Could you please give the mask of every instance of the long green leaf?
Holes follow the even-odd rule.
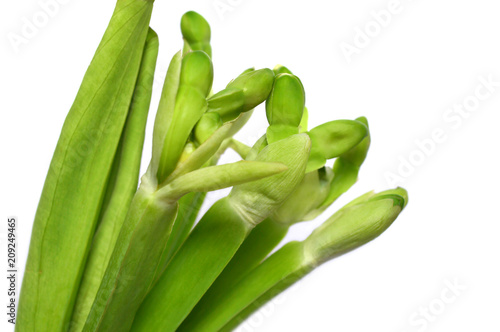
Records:
[[[65,331],[68,327],[80,281],[100,211],[106,185],[130,106],[139,70],[153,5],[153,1],[119,0],[106,32],[88,69],[74,103],[67,117],[58,142],[45,183],[35,219],[26,269],[21,294],[16,331]]]
[[[158,37],[151,28],[146,42],[144,53],[131,107],[115,160],[107,191],[108,198],[102,206],[102,213],[82,279],[69,331],[81,331],[96,295],[130,204],[137,189],[147,118],[151,99],[155,67],[158,53]]]

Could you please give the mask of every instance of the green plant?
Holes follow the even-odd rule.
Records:
[[[293,224],[315,218],[355,183],[370,145],[368,123],[365,118],[331,121],[309,130],[305,91],[300,79],[285,67],[246,70],[216,94],[212,92],[213,73],[209,24],[196,12],[187,12],[180,21],[185,46],[171,60],[154,123],[152,156],[148,169],[139,182],[139,169],[158,53],[158,35],[148,27],[154,1],[118,0],[115,12],[65,122],[45,184],[35,220],[16,327],[17,331],[207,331],[230,330],[261,305],[322,263],[356,248],[378,236],[393,222],[407,203],[407,192],[400,188],[376,194],[368,193],[342,208],[303,242],[291,242],[269,256]],[[266,133],[251,148],[232,138],[249,119],[254,108],[264,102],[269,123]],[[233,186],[229,195],[215,203],[194,226],[206,192]],[[221,155],[230,147],[243,158],[239,162],[217,165]],[[332,168],[325,165],[329,159],[336,159]]]

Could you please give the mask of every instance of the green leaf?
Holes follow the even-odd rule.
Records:
[[[151,99],[154,75],[159,47],[158,37],[154,31],[150,29],[144,50],[141,66],[130,110],[115,159],[102,209],[98,228],[95,234],[80,286],[69,331],[81,331],[96,295],[107,266],[130,204],[138,186],[139,175],[145,132],[147,118]]]
[[[152,9],[152,1],[129,1],[119,0],[105,34],[86,73],[73,105],[66,119],[52,160],[36,214],[20,299],[16,331],[67,331],[83,270],[95,229],[108,179],[130,106],[140,66]]]

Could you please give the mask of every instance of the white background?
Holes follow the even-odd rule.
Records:
[[[161,46],[157,80],[144,158],[144,167],[150,156],[151,126],[163,78],[171,56],[181,47],[179,19],[186,10],[196,10],[205,16],[212,26],[216,91],[224,87],[229,80],[248,67],[272,67],[278,63],[286,65],[301,78],[306,88],[311,127],[332,119],[367,116],[370,122],[373,144],[357,185],[317,221],[293,227],[288,239],[302,239],[325,218],[347,201],[371,189],[381,190],[394,186],[386,179],[388,172],[401,176],[399,183],[410,191],[410,204],[394,225],[378,239],[356,251],[324,265],[251,320],[241,331],[340,331],[344,332],[499,331],[500,294],[498,190],[500,186],[498,136],[500,90],[498,86],[465,117],[451,123],[449,109],[466,101],[472,102],[481,77],[500,82],[500,23],[498,2],[490,0],[400,0],[398,13],[379,31],[371,30],[373,38],[348,60],[341,50],[342,43],[353,44],[359,29],[380,27],[369,13],[389,8],[389,0],[368,1],[214,0],[169,1],[157,0],[151,25],[159,33]],[[15,34],[21,35],[24,19],[32,21],[47,0],[1,1],[0,8],[0,103],[1,189],[0,206],[1,272],[6,270],[6,220],[9,215],[18,217],[19,262],[24,266],[28,248],[32,222],[43,183],[60,130],[87,67],[106,27],[114,6],[114,0],[69,0],[16,51],[9,40]],[[248,143],[263,133],[266,125],[264,113],[261,108],[239,138]],[[6,332],[12,329],[6,322],[6,280],[0,271],[0,321]],[[416,143],[429,140],[437,129],[447,137],[424,156]],[[402,161],[413,159],[413,170],[399,169]],[[448,284],[457,282],[463,287],[454,295]],[[419,310],[429,308],[431,317],[419,316]],[[215,5],[226,4],[226,12],[217,11]],[[209,197],[211,202],[224,193],[220,192]]]

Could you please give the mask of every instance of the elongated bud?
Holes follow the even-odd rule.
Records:
[[[266,100],[272,88],[274,79],[274,74],[272,70],[266,68],[258,70],[248,70],[229,83],[226,88],[208,99],[209,110],[219,113],[224,122],[235,119],[240,113],[249,111],[257,106],[261,103]]]
[[[194,130],[194,134],[196,141],[200,144],[204,143],[216,130],[220,128],[223,124],[222,120],[219,114],[215,112],[210,112],[204,114],[198,122]]]
[[[281,74],[276,77],[274,84],[273,89],[266,102],[266,114],[270,125],[287,125],[297,127],[300,125],[305,105],[305,93],[304,88],[299,78],[296,76],[288,74]]]
[[[369,132],[368,132],[367,136],[357,145],[337,158],[334,163],[333,170],[335,176],[330,186],[330,191],[327,197],[318,210],[319,213],[325,209],[338,199],[341,195],[349,190],[357,181],[360,168],[366,157],[370,146],[371,140]],[[368,121],[364,116],[356,119],[358,121],[364,124],[368,129]]]
[[[401,188],[376,194],[370,193],[362,196],[344,207],[331,217],[321,226],[314,231],[304,242],[304,246],[305,256],[312,260],[311,264],[319,264],[352,250],[374,239],[384,232],[392,223],[404,208],[408,200],[407,192]]]
[[[307,168],[308,172],[322,167],[326,162],[329,159],[335,158],[349,151],[368,135],[368,128],[364,123],[353,120],[336,120],[321,125],[312,129],[308,133],[311,138],[312,143],[311,154]]]
[[[201,94],[205,96],[210,92],[213,81],[213,66],[211,61],[205,52],[199,51],[194,51],[183,56],[180,78],[180,86],[185,85],[199,89]]]
[[[158,183],[162,183],[172,172],[176,167],[185,145],[194,127],[205,112],[207,108],[206,96],[210,91],[213,79],[213,70],[212,63],[207,54],[201,51],[194,51],[186,54],[183,58],[180,75],[179,86],[176,96],[174,109],[171,121],[165,139],[162,149],[158,170]]]
[[[276,78],[274,84],[273,89],[266,102],[266,113],[268,121],[270,125],[267,132],[269,142],[271,143],[298,133],[305,105],[305,92],[302,84],[299,78],[290,74],[279,74]]]
[[[183,37],[185,41],[185,47],[184,52],[186,53],[191,50],[195,51],[198,50],[204,51],[206,53],[211,57],[212,55],[212,51],[210,43],[211,35],[211,31],[210,26],[203,16],[193,11],[189,11],[184,14],[181,19],[181,30]]]

